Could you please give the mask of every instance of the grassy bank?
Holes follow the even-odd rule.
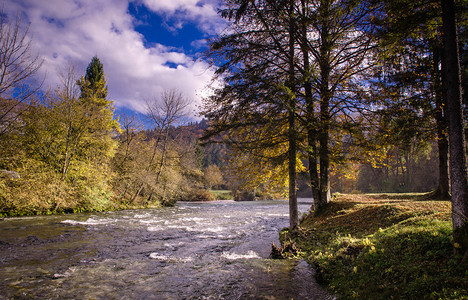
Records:
[[[281,233],[281,242],[294,242],[299,250],[299,254],[317,268],[318,280],[327,285],[332,293],[343,299],[468,299],[468,268],[460,265],[461,257],[454,257],[453,252],[451,221],[451,206],[449,201],[429,201],[425,194],[376,194],[374,195],[338,195],[330,205],[318,214],[305,216],[298,229],[291,233],[285,230]]]
[[[216,200],[232,200],[235,198],[230,190],[210,190],[210,191],[213,195]]]

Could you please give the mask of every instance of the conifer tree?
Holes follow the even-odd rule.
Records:
[[[468,264],[468,182],[465,135],[463,125],[462,95],[460,66],[455,8],[455,4],[453,0],[441,0],[444,41],[444,52],[445,60],[443,66],[445,73],[446,79],[444,83],[444,88],[447,94],[447,109],[449,121],[450,168],[450,176],[452,200],[452,215],[453,231],[455,251],[464,255],[463,262]]]
[[[103,65],[97,56],[94,56],[91,61],[86,70],[86,73],[84,79],[80,85],[81,89],[81,98],[88,98],[95,97],[101,99],[107,99],[107,88]]]
[[[113,102],[107,99],[107,84],[103,66],[99,59],[95,56],[91,61],[87,68],[85,76],[80,79],[77,84],[80,88],[81,93],[80,98],[83,103],[87,106],[88,114],[91,123],[89,130],[94,133],[107,134],[111,131],[119,128],[117,121],[113,117],[113,111],[114,109],[112,105]]]

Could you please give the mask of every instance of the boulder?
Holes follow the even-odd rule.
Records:
[[[20,177],[19,173],[14,171],[2,170],[0,170],[0,177],[5,178],[15,179],[19,179]]]

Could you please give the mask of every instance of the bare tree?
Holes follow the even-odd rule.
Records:
[[[123,153],[117,154],[117,157],[121,157],[121,161],[118,164],[118,169],[122,170],[124,167],[126,161],[130,158],[131,144],[135,139],[139,130],[142,129],[142,125],[140,124],[138,119],[134,115],[124,114],[120,114],[119,118],[123,131],[121,135],[121,144],[123,149]]]
[[[31,44],[31,40],[28,35],[29,26],[22,30],[21,23],[21,19],[19,15],[13,20],[10,20],[2,10],[0,13],[0,136],[8,132],[21,114],[25,106],[21,104],[26,101],[41,88],[42,82],[33,82],[36,74],[42,65],[43,61],[39,56],[32,54]]]
[[[153,152],[146,168],[146,172],[150,172],[155,171],[155,183],[158,184],[166,162],[167,156],[167,150],[170,128],[175,125],[180,124],[187,115],[187,108],[190,103],[183,93],[176,89],[163,90],[160,97],[146,101],[146,110],[148,119],[152,122],[156,136],[153,148]],[[133,200],[138,196],[143,188],[142,184],[134,196]],[[155,161],[158,153],[160,154],[159,161]],[[154,193],[150,193],[148,199],[149,201]]]
[[[150,168],[153,165],[155,156],[160,143],[162,143],[161,158],[159,165],[159,170],[157,174],[157,180],[159,180],[164,165],[167,149],[167,143],[170,127],[175,125],[187,115],[186,110],[189,104],[188,99],[179,91],[175,89],[170,89],[162,92],[160,99],[155,98],[151,101],[147,101],[147,115],[152,122],[157,133],[156,140],[152,157],[148,167]]]

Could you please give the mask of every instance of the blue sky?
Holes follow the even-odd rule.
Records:
[[[44,58],[44,63],[41,73],[46,76],[45,87],[55,88],[60,84],[59,75],[70,65],[75,65],[80,75],[84,74],[86,67],[95,54],[103,62],[109,89],[109,97],[114,103],[118,111],[127,110],[143,113],[145,109],[145,101],[157,98],[164,89],[180,89],[192,102],[191,108],[194,116],[202,98],[210,92],[208,87],[213,76],[213,71],[206,62],[199,59],[200,55],[206,48],[206,39],[222,31],[226,24],[216,13],[221,4],[222,0],[5,0],[4,11],[9,16],[14,17],[19,13],[24,24],[29,24],[29,32],[32,37],[33,51]]]

